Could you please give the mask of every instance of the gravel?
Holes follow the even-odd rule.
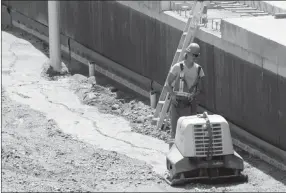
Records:
[[[2,190],[5,192],[29,192],[33,191],[42,192],[55,192],[74,191],[78,192],[89,191],[113,191],[111,190],[123,191],[128,187],[142,185],[150,186],[156,184],[161,184],[162,180],[152,171],[151,167],[142,162],[117,153],[98,149],[88,144],[81,142],[69,135],[63,133],[52,119],[47,119],[42,113],[35,111],[24,105],[18,104],[10,100],[3,91],[2,94],[2,111],[3,115],[2,142]]]

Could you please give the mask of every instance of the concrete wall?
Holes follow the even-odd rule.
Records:
[[[148,91],[150,80],[156,80],[161,86],[164,82],[181,34],[182,30],[150,17],[115,2],[86,1],[79,3],[72,1],[64,1],[62,9],[62,43],[65,47],[75,51],[85,57],[93,59],[103,56],[113,61],[108,67],[104,66],[104,61],[99,62],[104,67],[111,70],[121,65],[121,70],[117,70],[118,73],[128,77],[135,83]],[[201,105],[211,111],[223,115],[229,120],[243,128],[250,133],[267,142],[286,151],[286,142],[282,139],[286,134],[286,105],[285,101],[286,95],[286,79],[254,64],[256,60],[260,60],[260,56],[221,38],[201,30],[196,40],[201,46],[202,52],[200,62],[207,76],[204,86],[203,94],[201,98]],[[46,2],[42,2],[43,16],[37,11],[27,11],[33,2],[26,1],[19,6],[14,5],[15,1],[8,3],[19,12],[11,11],[12,19],[16,22],[35,28],[36,24],[30,24],[37,21],[36,30],[47,35],[47,28],[45,21],[47,10]],[[130,76],[127,71],[136,73],[143,79]],[[33,19],[25,19],[20,13],[28,16]],[[94,57],[96,51],[98,56]]]

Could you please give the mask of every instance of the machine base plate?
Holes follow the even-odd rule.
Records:
[[[164,178],[167,183],[172,186],[176,186],[185,185],[189,183],[198,183],[215,184],[226,183],[243,182],[248,182],[248,176],[246,175],[242,175],[243,174],[239,175],[222,176],[216,177],[198,177],[188,178],[174,179],[170,179],[170,177],[169,176],[165,178]]]

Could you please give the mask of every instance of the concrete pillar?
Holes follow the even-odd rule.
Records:
[[[59,27],[60,21],[60,1],[53,0],[49,0],[48,3],[48,13],[49,33],[49,46],[50,60],[50,64],[53,68],[54,71],[60,72],[61,70],[61,59],[60,32],[60,25]]]
[[[95,64],[93,62],[89,62],[89,77],[95,76]]]

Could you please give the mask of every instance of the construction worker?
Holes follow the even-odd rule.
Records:
[[[192,43],[186,48],[186,52],[184,56],[184,61],[174,64],[171,68],[167,78],[166,85],[167,90],[170,94],[172,103],[170,108],[171,130],[171,139],[175,138],[177,122],[180,116],[188,116],[192,115],[197,114],[197,103],[196,98],[200,92],[201,88],[201,78],[204,77],[204,73],[200,65],[196,63],[198,58],[200,54],[200,47],[197,43]],[[175,80],[174,91],[171,85]]]

